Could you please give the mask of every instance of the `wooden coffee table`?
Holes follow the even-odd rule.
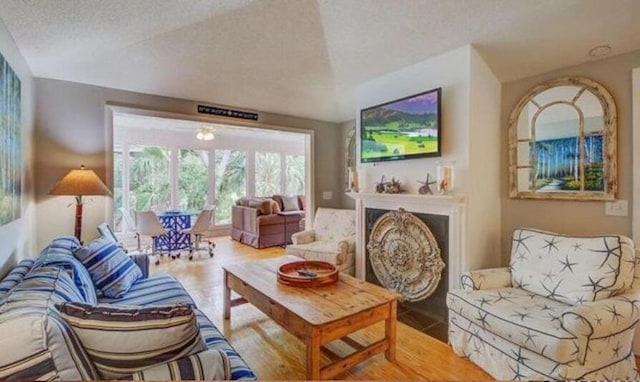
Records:
[[[384,351],[387,360],[395,361],[397,309],[397,294],[393,292],[350,276],[341,274],[338,283],[320,288],[299,288],[280,285],[277,281],[277,269],[282,264],[301,259],[293,256],[285,256],[278,258],[223,266],[224,298],[224,319],[230,319],[230,307],[249,302],[306,344],[307,348],[307,380],[330,379],[364,360]],[[320,363],[320,352],[323,345],[339,338],[357,350],[344,358],[339,358],[324,367]],[[347,336],[352,333],[385,320],[385,338],[365,347]],[[241,298],[231,300],[231,289],[239,294]]]

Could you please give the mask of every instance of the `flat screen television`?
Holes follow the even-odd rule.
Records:
[[[361,136],[360,155],[362,163],[429,157],[441,157],[441,87],[428,91],[361,110]]]

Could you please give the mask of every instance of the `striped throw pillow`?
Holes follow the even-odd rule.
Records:
[[[90,305],[79,303],[55,304],[62,317],[73,329],[103,379],[112,379],[128,376],[157,365],[182,358],[206,350],[206,346],[201,336],[195,313],[191,307],[180,304],[169,306],[141,307],[116,307],[112,305]]]
[[[118,298],[124,295],[130,288],[135,281],[142,277],[142,273],[140,269],[121,249],[118,244],[107,238],[100,237],[89,244],[76,250],[74,254],[83,264],[89,272],[96,288],[101,291],[104,296],[112,298]]]
[[[166,363],[155,366],[119,379],[124,380],[137,380],[141,381],[160,380],[178,380],[219,381],[230,380],[232,376],[230,366],[230,361],[227,355],[224,351],[216,349],[212,349]]]

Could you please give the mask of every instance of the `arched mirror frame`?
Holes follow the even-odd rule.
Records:
[[[509,154],[510,198],[547,199],[576,200],[615,200],[617,191],[617,112],[613,98],[606,88],[600,84],[590,79],[582,77],[563,77],[543,83],[531,89],[518,103],[510,115],[509,122]],[[518,191],[518,128],[517,124],[521,113],[525,106],[539,94],[545,91],[558,86],[574,86],[582,88],[579,92],[588,91],[599,100],[603,111],[603,149],[604,191],[584,191],[536,192],[536,190]],[[581,114],[580,108],[571,102],[561,101],[554,101],[541,106],[535,116],[539,115],[543,108],[547,108],[553,104],[569,104]],[[573,100],[573,103],[579,98],[578,94]],[[530,168],[536,164],[529,164]],[[580,130],[584,129],[581,123]]]
[[[354,171],[357,164],[356,151],[356,141],[355,126],[350,127],[345,140],[345,157],[344,161],[345,165],[344,171],[345,173],[345,177],[344,181],[345,183],[346,189],[350,190],[349,167]]]

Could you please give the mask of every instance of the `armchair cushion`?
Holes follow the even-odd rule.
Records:
[[[313,227],[316,235],[316,240],[321,241],[339,241],[351,236],[355,235],[355,210],[349,210],[325,208],[318,208],[315,218]]]
[[[502,289],[478,290],[470,292],[458,290],[449,292],[447,296],[447,304],[449,308],[478,326],[514,344],[560,363],[576,360],[577,337],[562,327],[562,315],[569,305],[534,294],[520,288],[500,288]]]
[[[486,269],[466,272],[461,275],[461,280],[462,288],[467,291],[476,290],[484,290],[512,287],[510,268],[493,268],[491,269]]]
[[[294,245],[303,244],[307,244],[312,242],[315,241],[315,231],[313,230],[306,230],[304,231],[298,232],[292,235],[292,242]]]
[[[624,236],[616,235],[585,237],[569,236],[527,229],[516,229],[513,234],[511,258],[512,282],[522,288],[537,294],[573,305],[608,298],[630,287],[633,281],[635,258],[632,241]]]
[[[287,246],[287,254],[293,255],[304,258],[308,260],[314,260],[325,261],[335,265],[340,265],[344,263],[344,256],[339,246],[339,242],[315,241],[307,244],[297,245],[294,244]]]

